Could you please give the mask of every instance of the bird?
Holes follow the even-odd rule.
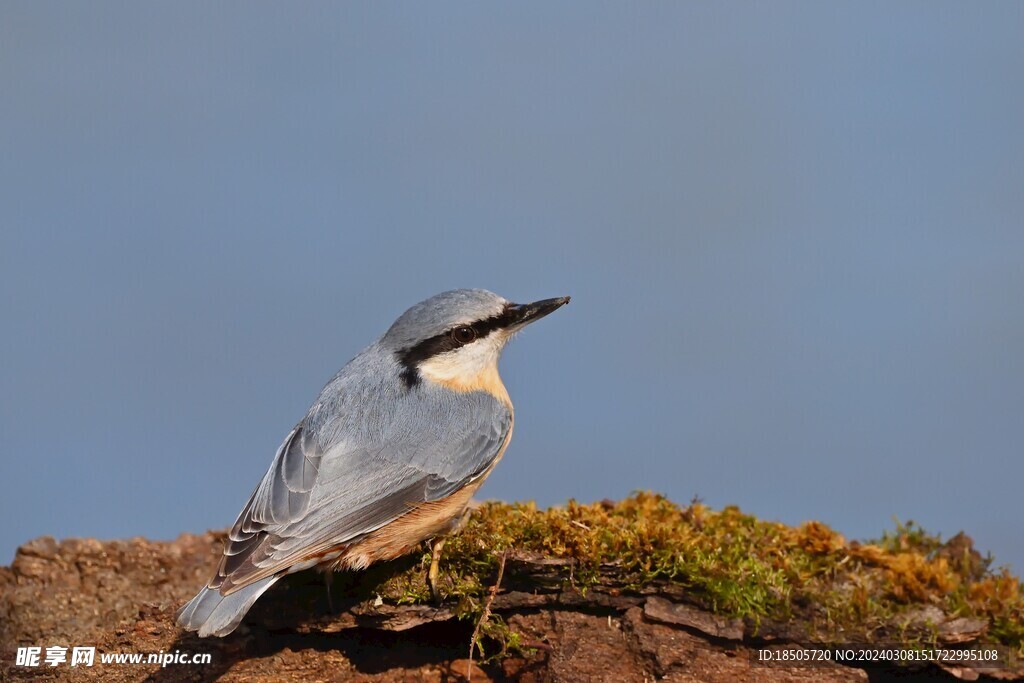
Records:
[[[498,371],[498,361],[507,342],[520,330],[568,303],[568,296],[519,305],[484,289],[458,289],[440,293],[409,308],[382,335],[354,357],[324,387],[303,418],[290,430],[229,532],[214,577],[176,613],[177,625],[202,637],[227,635],[235,630],[256,600],[283,576],[315,567],[324,572],[365,569],[371,564],[400,557],[433,540],[428,582],[437,599],[438,563],[445,536],[456,529],[474,494],[502,457],[511,438],[514,419],[512,402]]]

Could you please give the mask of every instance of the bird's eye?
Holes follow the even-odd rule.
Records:
[[[477,337],[476,332],[472,327],[466,326],[455,328],[452,332],[452,337],[458,344],[463,345],[471,342]]]

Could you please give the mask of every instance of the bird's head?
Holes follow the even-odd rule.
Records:
[[[489,291],[478,289],[460,289],[441,293],[415,305],[400,316],[382,338],[381,343],[395,354],[402,366],[402,380],[411,387],[424,380],[435,382],[459,391],[486,390],[502,395],[504,391],[498,380],[497,365],[503,347],[517,331],[569,302],[569,297],[542,300],[528,304],[515,304]]]

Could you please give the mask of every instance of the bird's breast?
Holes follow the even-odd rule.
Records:
[[[421,366],[420,372],[427,380],[450,390],[462,393],[481,391],[489,394],[506,406],[511,410],[512,404],[510,397],[496,366],[488,367],[476,373],[469,375],[462,373],[458,374],[433,372],[430,368]]]

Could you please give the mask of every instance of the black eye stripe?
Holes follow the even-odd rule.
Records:
[[[403,367],[401,376],[408,388],[420,382],[417,367],[421,363],[435,356],[461,347],[486,337],[495,330],[509,326],[518,320],[511,303],[505,307],[502,312],[492,317],[477,321],[469,325],[460,325],[421,342],[411,347],[398,352],[398,358]],[[455,331],[468,327],[475,331],[475,339],[461,343],[455,339]]]

